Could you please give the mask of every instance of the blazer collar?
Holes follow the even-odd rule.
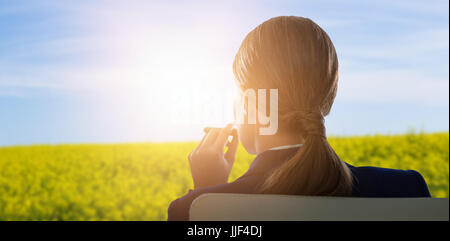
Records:
[[[295,155],[295,154],[301,146],[296,146],[292,148],[276,149],[270,149],[263,152],[257,155],[250,165],[249,169],[244,176],[255,174],[266,174],[274,170],[290,158]],[[350,169],[353,174],[355,167],[345,162],[344,162]]]
[[[267,150],[257,155],[251,164],[248,171],[245,175],[256,174],[266,174],[279,166],[291,157],[297,152],[300,147],[294,147],[292,148],[268,150]]]

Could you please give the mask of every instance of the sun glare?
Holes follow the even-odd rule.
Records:
[[[181,32],[175,34],[157,35],[140,31],[132,32],[128,30],[126,34],[120,34],[125,37],[118,48],[122,52],[116,53],[117,57],[122,59],[122,64],[127,67],[122,70],[121,76],[127,78],[125,87],[130,102],[141,102],[140,115],[144,114],[149,123],[159,125],[163,128],[168,128],[181,131],[186,128],[196,128],[200,134],[203,126],[223,126],[233,121],[233,100],[236,89],[232,72],[232,62],[233,54],[226,56],[220,55],[219,51],[221,42],[206,36],[198,36],[192,37],[189,32]]]

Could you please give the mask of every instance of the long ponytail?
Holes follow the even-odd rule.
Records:
[[[284,117],[298,123],[304,131],[303,134],[304,143],[294,155],[294,156],[285,162],[266,179],[259,188],[258,192],[265,193],[312,195],[346,196],[351,194],[352,178],[349,168],[340,159],[329,144],[326,138],[323,115],[319,112],[294,111],[289,113]]]
[[[329,113],[337,92],[338,70],[338,60],[333,44],[326,32],[310,19],[293,16],[282,16],[270,19],[258,26],[247,35],[240,47],[233,64],[234,73],[241,89],[254,88],[275,88],[279,90],[279,104],[280,128],[284,127],[291,134],[300,135],[304,141],[303,145],[294,156],[287,160],[276,170],[268,175],[264,182],[260,186],[258,192],[263,193],[345,196],[350,195],[352,188],[352,176],[348,167],[338,156],[329,144],[326,137],[324,122],[324,117]]]

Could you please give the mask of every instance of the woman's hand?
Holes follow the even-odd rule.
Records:
[[[236,151],[238,144],[237,132],[230,123],[224,128],[211,128],[205,135],[198,146],[190,153],[188,158],[194,183],[194,189],[221,184],[226,183],[232,168],[235,159]],[[230,135],[234,136],[231,142],[227,140]],[[228,146],[228,151],[224,153],[225,146]]]

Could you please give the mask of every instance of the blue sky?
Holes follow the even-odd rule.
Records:
[[[338,95],[331,113],[326,119],[328,135],[353,135],[403,133],[413,128],[430,132],[449,130],[449,25],[448,1],[136,1],[42,1],[0,0],[0,145],[51,143],[174,141],[195,140],[201,137],[204,125],[223,125],[232,120],[232,101],[235,91],[231,66],[235,54],[244,36],[256,26],[271,17],[283,15],[295,15],[311,18],[329,34],[336,48],[340,64],[340,75]]]

